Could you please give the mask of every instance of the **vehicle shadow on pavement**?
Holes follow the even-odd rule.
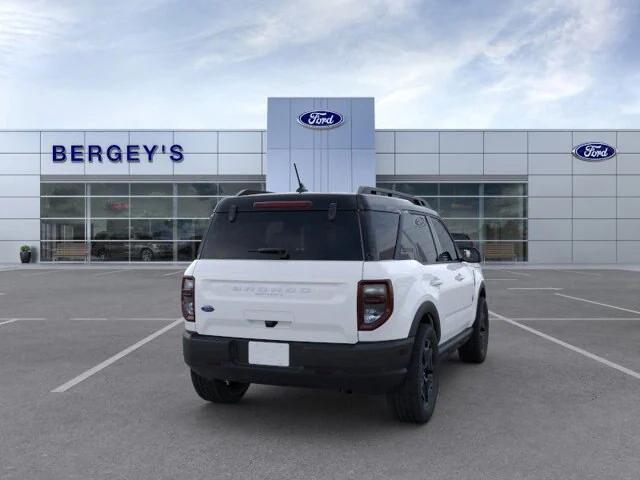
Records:
[[[265,430],[287,430],[288,435],[299,435],[302,439],[312,431],[321,431],[336,434],[344,433],[352,435],[356,426],[359,437],[369,429],[376,429],[380,427],[415,428],[415,424],[404,424],[399,422],[387,407],[385,395],[350,394],[330,390],[252,385],[246,395],[239,404],[226,405],[222,404],[205,404],[195,413],[202,424],[210,423],[212,428],[231,428],[247,434],[255,433],[257,423]],[[454,388],[456,383],[463,381],[464,371],[469,372],[468,365],[463,365],[455,355],[450,358],[444,359],[441,364],[440,399],[447,396],[447,391]],[[438,405],[432,421],[437,417]]]

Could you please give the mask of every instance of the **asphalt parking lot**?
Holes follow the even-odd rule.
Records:
[[[0,270],[0,479],[94,479],[263,478],[526,479],[639,479],[640,472],[640,271],[595,269],[487,268],[488,303],[492,316],[489,356],[483,365],[466,365],[453,356],[443,363],[439,401],[432,422],[420,427],[398,423],[386,408],[384,398],[305,389],[252,386],[240,405],[209,405],[194,394],[182,357],[178,297],[180,266],[146,268],[41,268]]]

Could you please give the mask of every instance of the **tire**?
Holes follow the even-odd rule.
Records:
[[[148,262],[152,261],[154,256],[152,250],[148,248],[144,248],[141,252],[140,256],[142,261],[144,262]]]
[[[482,363],[486,357],[488,348],[489,330],[489,319],[487,302],[485,297],[479,297],[478,301],[476,317],[473,326],[473,332],[469,340],[458,349],[459,357],[463,362],[472,363]]]
[[[107,259],[107,253],[105,249],[99,249],[96,253],[95,258],[96,260],[101,261],[106,261]]]
[[[202,399],[215,403],[237,403],[244,395],[251,384],[212,379],[207,379],[199,375],[191,370],[191,377],[192,383],[196,392]]]
[[[399,389],[387,394],[388,405],[400,421],[421,424],[428,422],[434,411],[439,389],[438,364],[438,341],[433,327],[428,324],[422,324],[419,328],[415,340],[410,363],[405,381]]]

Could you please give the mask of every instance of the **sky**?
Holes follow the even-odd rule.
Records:
[[[56,1],[0,0],[0,129],[89,128],[266,128],[267,96],[374,96],[377,128],[640,128],[640,2],[636,0],[425,1],[401,0],[168,1],[164,0]]]

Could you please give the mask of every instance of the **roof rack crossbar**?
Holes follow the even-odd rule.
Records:
[[[407,200],[416,205],[422,206],[427,208],[431,208],[427,201],[423,199],[404,193],[382,188],[365,186],[361,186],[358,190],[358,194],[367,194],[383,196],[399,198],[402,199]]]
[[[260,194],[265,194],[272,193],[274,192],[259,190],[248,189],[244,189],[240,191],[234,196],[244,196]]]

